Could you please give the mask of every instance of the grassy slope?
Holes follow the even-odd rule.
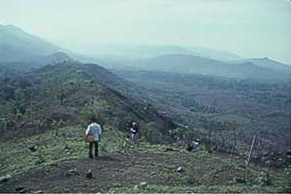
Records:
[[[189,154],[179,147],[173,147],[173,151],[166,151],[167,145],[149,144],[142,140],[138,146],[133,149],[128,147],[128,142],[125,136],[121,133],[105,125],[105,132],[100,145],[101,155],[99,161],[87,159],[88,153],[87,145],[82,139],[85,130],[80,126],[64,127],[59,129],[59,135],[55,136],[56,129],[38,135],[5,142],[1,143],[1,153],[0,157],[1,165],[1,175],[11,174],[12,178],[9,182],[0,185],[2,191],[15,192],[16,187],[24,187],[30,192],[41,189],[45,192],[137,192],[284,192],[288,192],[287,188],[286,177],[282,176],[282,170],[271,170],[271,185],[267,186],[259,186],[255,178],[262,176],[261,173],[265,174],[267,169],[256,166],[251,166],[247,169],[242,168],[237,161],[233,161],[226,155],[210,154],[206,152],[203,147],[197,152]],[[84,177],[85,173],[90,167],[97,178],[91,180]],[[145,180],[149,185],[145,188],[135,188],[136,185]],[[28,149],[31,145],[38,145],[37,151],[33,152]],[[77,170],[77,174],[68,175],[69,170]],[[184,169],[179,174],[176,170],[180,166]],[[36,181],[40,183],[35,184]]]

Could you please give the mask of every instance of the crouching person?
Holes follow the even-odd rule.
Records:
[[[198,150],[199,148],[199,140],[195,141],[194,139],[187,147],[186,150],[190,152],[194,152]]]
[[[98,144],[100,140],[102,132],[102,128],[100,124],[97,123],[97,119],[94,117],[92,117],[91,120],[91,125],[90,123],[86,130],[86,139],[89,143],[89,158],[92,158],[93,160],[93,144],[95,148],[94,156],[97,157],[98,157]]]

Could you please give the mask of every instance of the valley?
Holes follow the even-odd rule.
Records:
[[[113,70],[117,75],[134,83],[143,88],[150,98],[150,101],[163,112],[164,111],[177,122],[192,129],[199,130],[206,134],[211,130],[215,132],[216,128],[215,123],[228,121],[237,123],[246,139],[251,138],[256,132],[263,142],[262,145],[268,143],[269,146],[274,147],[280,146],[280,149],[288,149],[290,142],[290,117],[289,119],[291,105],[290,92],[290,83],[280,82],[274,83],[232,79],[220,77],[197,75],[190,75],[149,71],[145,71]],[[264,147],[262,151],[270,148]]]

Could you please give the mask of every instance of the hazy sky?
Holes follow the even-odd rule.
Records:
[[[183,46],[202,46],[218,50],[233,52],[243,57],[268,57],[291,65],[291,10],[290,1],[284,0],[182,0],[77,0],[0,0],[0,18],[1,24],[13,24],[32,34],[37,35],[74,50],[97,46],[107,43],[150,44],[171,44]]]

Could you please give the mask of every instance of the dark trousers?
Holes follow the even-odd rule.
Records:
[[[93,143],[95,146],[95,152],[94,153],[95,157],[98,157],[98,142],[96,141],[92,142],[89,142],[89,157],[92,158],[93,158],[93,152],[92,154],[93,150]]]

